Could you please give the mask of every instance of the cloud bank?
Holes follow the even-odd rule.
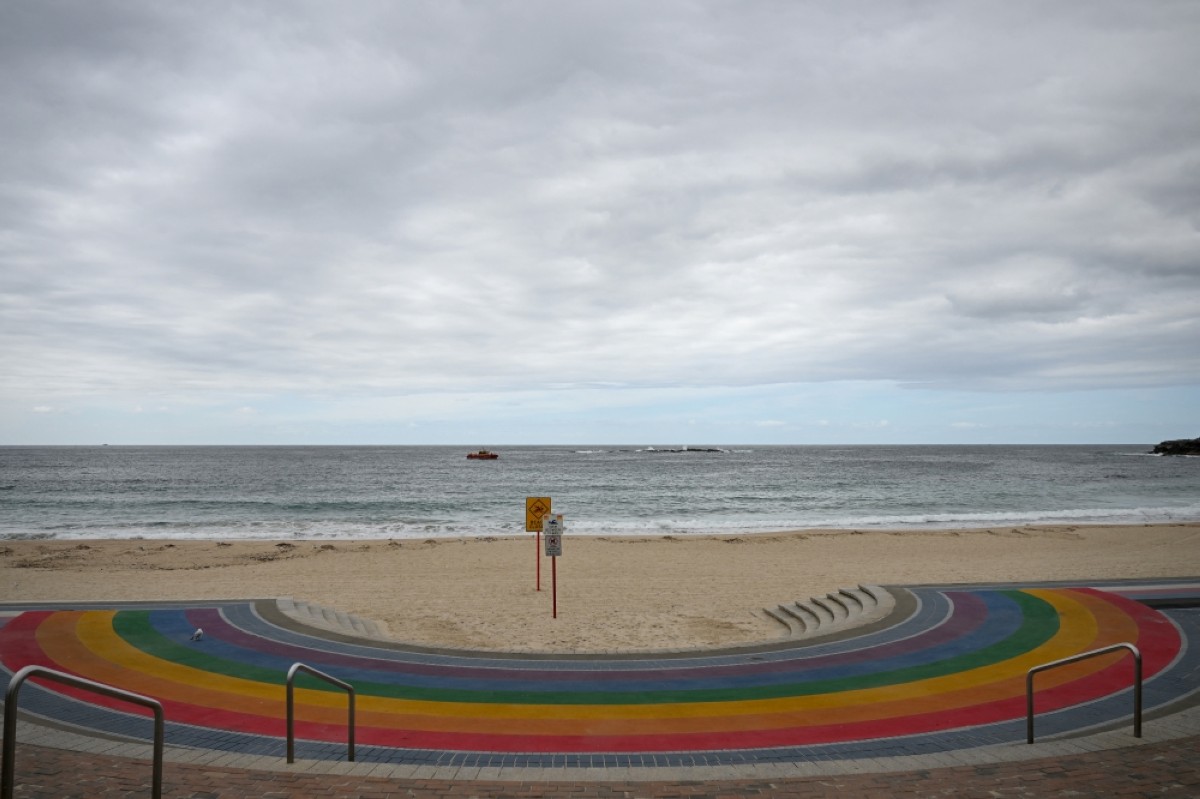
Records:
[[[489,395],[532,402],[537,392],[573,391],[602,408],[623,392],[721,391],[844,381],[879,381],[933,391],[1047,391],[1161,388],[1200,385],[1200,50],[1200,5],[1181,2],[634,3],[274,3],[34,2],[0,8],[0,85],[6,144],[0,151],[0,341],[5,400],[33,409],[98,398],[299,397],[311,402]]]

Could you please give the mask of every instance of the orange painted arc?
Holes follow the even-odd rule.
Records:
[[[360,715],[363,724],[480,732],[488,728],[515,734],[514,721],[525,720],[539,732],[548,733],[547,723],[561,734],[580,733],[582,724],[592,735],[609,728],[630,735],[631,726],[657,732],[675,729],[686,731],[764,728],[816,724],[836,712],[836,721],[913,713],[912,702],[927,710],[933,697],[948,707],[968,706],[983,699],[981,693],[1011,696],[1024,673],[1024,665],[1006,661],[998,665],[906,685],[907,697],[879,688],[814,697],[722,703],[693,703],[647,706],[480,706],[363,697]],[[39,641],[51,656],[94,678],[101,669],[111,683],[146,689],[148,679],[178,701],[195,705],[276,716],[282,703],[282,687],[226,677],[155,659],[130,646],[112,632],[111,612],[57,614],[54,624],[39,630]],[[1105,627],[1120,622],[1137,633],[1132,619],[1101,600],[1076,593],[1069,602],[1063,591],[1042,595],[1069,619],[1076,634],[1056,637],[1027,657],[1041,662],[1088,648],[1095,639],[1096,613],[1106,616]],[[344,716],[344,700],[321,691],[302,692],[301,718],[336,723]],[[65,635],[51,635],[52,629],[73,627],[75,635],[64,629]],[[78,634],[78,647],[69,646]]]

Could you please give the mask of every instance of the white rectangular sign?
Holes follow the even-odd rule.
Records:
[[[554,516],[546,515],[543,520],[543,526],[542,530],[545,541],[545,556],[550,557],[562,556],[562,534],[564,530],[561,514]]]

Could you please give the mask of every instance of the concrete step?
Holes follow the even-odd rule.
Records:
[[[860,585],[853,588],[842,589],[822,597],[813,597],[808,600],[763,609],[764,616],[778,622],[783,628],[781,635],[788,638],[810,638],[829,635],[872,623],[888,616],[895,609],[895,600],[891,593],[882,587]]]
[[[800,621],[787,612],[784,606],[780,605],[775,608],[763,608],[763,613],[766,617],[779,623],[783,628],[782,637],[789,638],[796,638],[802,636],[805,629]]]
[[[296,622],[323,630],[377,640],[389,640],[386,626],[379,622],[302,600],[298,600],[291,597],[277,599],[277,604],[281,611]]]

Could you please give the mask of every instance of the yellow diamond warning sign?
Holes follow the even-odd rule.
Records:
[[[541,531],[543,516],[551,513],[552,497],[526,497],[526,531]]]

